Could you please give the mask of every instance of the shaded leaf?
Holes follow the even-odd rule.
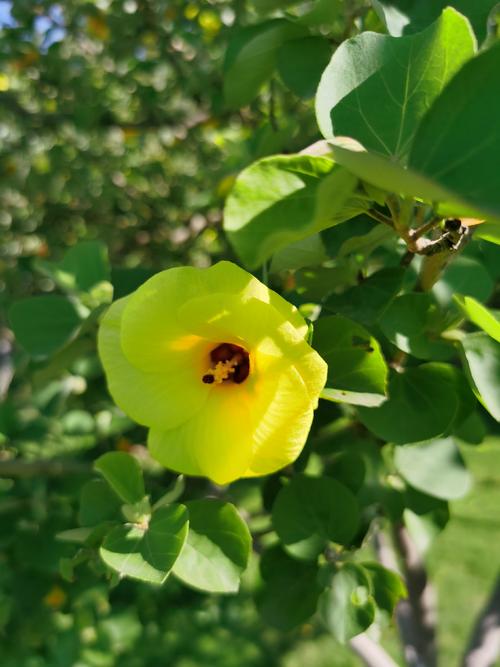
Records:
[[[299,558],[314,559],[325,547],[329,541],[345,544],[349,543],[356,533],[359,522],[359,510],[357,500],[349,489],[334,479],[324,477],[314,478],[301,474],[295,476],[278,494],[272,512],[273,525],[288,552]]]
[[[456,380],[450,373],[446,364],[428,363],[417,367],[409,368],[401,373],[391,370],[388,391],[389,399],[379,407],[371,408],[358,408],[360,418],[367,428],[384,440],[398,444],[403,444],[423,441],[443,434],[450,428],[456,417],[459,403],[456,386]]]
[[[454,354],[454,349],[451,343],[441,339],[439,335],[446,326],[444,315],[431,295],[422,293],[411,293],[399,296],[388,306],[379,321],[381,329],[388,339],[401,350],[421,359],[445,360]]]
[[[385,398],[388,369],[378,343],[364,327],[342,316],[338,315],[321,318],[315,325],[314,342],[315,347],[328,364],[327,388],[322,392],[322,398],[362,405],[379,405]]]
[[[287,555],[280,547],[273,547],[263,553],[260,566],[264,585],[263,589],[258,596],[258,608],[264,620],[271,625],[283,631],[289,630],[306,621],[315,613],[318,599],[321,589],[317,581],[318,573],[318,568],[315,563],[296,560]]]
[[[74,304],[65,297],[57,295],[43,295],[45,296],[30,297],[14,303],[9,310],[9,319],[17,340],[28,352],[34,356],[46,357],[54,353],[72,340],[78,333],[82,320]]]
[[[437,181],[450,191],[458,193],[473,206],[484,212],[486,217],[500,218],[500,194],[497,175],[500,169],[500,128],[497,121],[500,110],[500,80],[498,73],[500,66],[500,44],[496,44],[466,63],[436,101],[419,126],[409,159],[410,166]]]

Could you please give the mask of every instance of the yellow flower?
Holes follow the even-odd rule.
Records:
[[[99,331],[98,346],[112,396],[119,407],[136,421],[150,428],[148,443],[152,456],[166,467],[185,474],[205,476],[222,485],[238,478],[268,474],[294,461],[304,446],[320,393],[326,381],[326,363],[306,342],[307,325],[294,307],[247,272],[229,262],[221,262],[208,269],[185,267],[169,269],[155,275],[130,295],[115,302],[104,316]]]

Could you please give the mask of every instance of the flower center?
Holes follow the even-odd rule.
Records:
[[[250,371],[250,364],[249,353],[243,348],[237,345],[229,343],[221,343],[210,352],[210,360],[212,365],[208,372],[202,378],[203,383],[210,384],[220,384],[231,381],[239,385],[246,380]]]

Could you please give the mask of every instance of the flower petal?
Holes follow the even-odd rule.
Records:
[[[295,365],[306,385],[316,408],[319,395],[326,382],[327,372],[327,365],[317,352],[311,348],[300,333],[273,307],[255,298],[251,298],[243,302],[237,297],[220,292],[190,300],[179,310],[179,319],[185,327],[197,335],[216,342],[230,342],[242,345],[259,361],[257,370],[265,372],[269,363],[274,363],[277,358],[286,357],[289,363]]]
[[[177,315],[179,309],[186,301],[205,293],[206,289],[203,283],[203,273],[194,267],[179,267],[160,272],[149,279],[132,294],[123,313],[123,323],[121,341],[124,354],[134,365],[145,370],[158,370],[158,367],[167,368],[188,364],[190,352],[189,347],[185,350],[178,340],[189,339],[188,333],[183,329],[178,320]]]
[[[297,308],[243,269],[230,262],[221,261],[206,270],[207,286],[211,292],[220,292],[237,295],[245,301],[250,298],[255,298],[272,306],[287,320],[291,323],[302,337],[306,335],[308,328],[304,319],[300,314]]]
[[[248,427],[252,415],[242,386],[229,384],[211,387],[210,394],[203,410],[199,411],[194,417],[177,428],[165,431],[151,430],[148,441],[148,445],[152,456],[166,467],[186,474],[206,476],[218,484],[226,484],[242,476],[247,469],[252,458],[252,429]]]
[[[313,416],[313,405],[306,386],[298,372],[292,365],[279,372],[277,368],[274,373],[262,376],[256,386],[253,402],[254,456],[244,476],[252,476],[272,473],[293,462],[301,452],[308,436]]]
[[[98,349],[106,374],[109,390],[116,404],[127,414],[138,423],[159,428],[173,428],[185,421],[202,408],[209,392],[209,388],[201,382],[202,363],[201,356],[206,354],[205,349],[196,348],[197,356],[193,354],[191,363],[171,373],[161,372],[146,372],[133,366],[124,354],[120,342],[123,314],[131,297],[127,296],[113,303],[106,313],[99,328],[98,341]]]
[[[177,317],[178,309],[184,304],[188,304],[191,299],[218,292],[232,297],[241,303],[251,300],[257,300],[270,305],[283,319],[287,320],[302,337],[307,333],[307,325],[296,308],[244,270],[229,262],[219,262],[207,270],[202,270],[191,267],[176,267],[160,272],[148,280],[132,294],[123,317],[122,347],[125,354],[133,364],[146,370],[156,370],[159,364],[171,364],[173,360],[171,353],[176,340],[190,332],[183,328]]]

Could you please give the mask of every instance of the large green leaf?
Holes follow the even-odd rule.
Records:
[[[60,287],[85,291],[90,289],[98,283],[110,280],[110,269],[107,248],[101,241],[81,241],[68,250],[60,262],[38,261],[38,268],[51,276]]]
[[[464,65],[436,101],[419,126],[409,159],[410,166],[440,183],[443,187],[458,193],[472,205],[477,207],[494,217],[500,217],[500,190],[498,186],[498,173],[500,169],[500,128],[498,120],[500,113],[500,43],[484,51]]]
[[[341,294],[335,294],[330,296],[324,305],[324,310],[340,314],[369,326],[375,323],[395,297],[401,288],[405,271],[401,268],[387,268],[376,272],[355,286],[350,288]]]
[[[345,544],[350,542],[358,529],[359,519],[359,510],[356,498],[348,488],[331,478],[321,477],[322,478],[310,477],[301,474],[296,476],[282,488],[275,501],[272,514],[274,528],[288,551],[297,558],[314,559],[323,550],[329,541]]]
[[[468,335],[461,341],[466,368],[471,379],[472,385],[484,406],[496,420],[500,422],[500,344],[485,333],[480,332]]]
[[[97,459],[94,465],[95,469],[102,474],[105,479],[118,496],[126,503],[133,504],[140,502],[145,496],[144,482],[141,468],[137,460],[132,456],[124,452],[108,452]]]
[[[260,613],[266,622],[283,631],[287,631],[306,621],[315,613],[318,599],[321,589],[318,583],[318,567],[314,562],[299,561],[290,557],[278,546],[265,551],[262,556],[260,568],[265,585],[258,596],[258,605]]]
[[[251,545],[251,538],[248,528],[232,504],[212,499],[191,501],[186,504],[189,514],[189,532],[182,551],[173,568],[173,572],[181,581],[197,589],[214,593],[233,593],[238,591],[241,575],[247,566]]]
[[[45,296],[30,297],[14,303],[9,312],[9,320],[17,340],[28,352],[34,356],[46,357],[55,352],[73,339],[78,332],[82,319],[75,306],[70,300],[65,297],[57,295],[43,295]]]
[[[371,625],[375,618],[376,605],[371,593],[371,584],[369,576],[361,566],[354,563],[345,563],[333,576],[329,585],[320,596],[318,610],[321,618],[328,629],[337,640],[343,643],[365,630]]]
[[[485,37],[488,18],[491,11],[497,4],[498,0],[375,0],[374,4],[385,21],[390,34],[397,36],[417,32],[425,28],[436,19],[445,7],[452,6],[469,19],[479,40],[483,41]]]
[[[158,509],[152,515],[148,526],[143,527],[136,525],[116,527],[107,535],[99,551],[102,560],[120,575],[157,584],[163,583],[169,574],[184,545],[188,530],[188,511],[183,505],[173,504]]]
[[[276,63],[276,55],[279,47],[289,39],[297,38],[305,34],[305,29],[284,19],[275,19],[256,25],[243,28],[234,36],[229,45],[224,66],[224,94],[227,105],[232,108],[237,108],[245,105],[252,101],[257,94],[261,86],[272,76]]]
[[[240,174],[226,202],[224,213],[224,228],[232,245],[245,264],[252,268],[259,266],[276,251],[292,243],[356,215],[364,208],[365,204],[352,196],[358,181],[350,173],[339,167],[330,158],[301,155],[275,156],[263,159],[251,165]]]
[[[331,152],[335,160],[361,179],[385,191],[412,197],[418,197],[428,202],[445,202],[447,208],[454,216],[465,217],[481,217],[485,211],[480,207],[476,207],[467,202],[461,195],[451,191],[427,176],[392,160],[387,156],[367,151],[359,142],[351,138],[338,138],[331,141]]]
[[[318,123],[323,134],[328,139],[341,136],[352,137],[361,143],[369,151],[388,156],[401,163],[405,162],[418,124],[451,77],[474,53],[475,42],[468,21],[453,9],[446,9],[438,20],[420,34],[398,38],[367,32],[346,41],[337,49],[322,77],[316,99]]]
[[[495,315],[477,300],[469,296],[455,295],[454,300],[468,319],[500,344],[500,322]]]
[[[386,388],[388,369],[378,343],[364,327],[342,316],[338,315],[322,318],[315,324],[314,335],[314,346],[328,364],[327,388],[322,392],[322,397],[327,399],[367,406],[380,405],[386,398]]]
[[[445,360],[454,354],[454,348],[450,343],[440,338],[440,333],[445,327],[444,315],[440,310],[432,296],[427,293],[409,293],[397,297],[387,308],[380,319],[380,327],[389,340],[401,350],[422,359],[439,360]]]
[[[392,371],[389,380],[389,399],[378,407],[370,408],[358,407],[360,419],[373,433],[384,440],[400,444],[419,442],[441,435],[450,428],[457,414],[459,403],[455,378],[445,364],[429,363],[416,367],[411,367],[402,372]]]
[[[278,71],[283,81],[289,89],[299,96],[306,99],[314,96],[322,73],[329,61],[332,49],[330,43],[322,37],[308,36],[287,42],[280,47],[277,54],[277,63]]]
[[[444,500],[454,500],[462,497],[469,491],[471,484],[471,476],[464,463],[463,459],[457,446],[452,438],[445,438],[417,444],[396,447],[394,454],[394,461],[398,471],[415,489]]]
[[[454,259],[446,268],[432,289],[434,295],[439,303],[444,306],[449,306],[453,304],[453,296],[458,293],[471,296],[483,302],[488,300],[492,293],[495,287],[495,283],[484,263],[473,257],[461,256]]]

